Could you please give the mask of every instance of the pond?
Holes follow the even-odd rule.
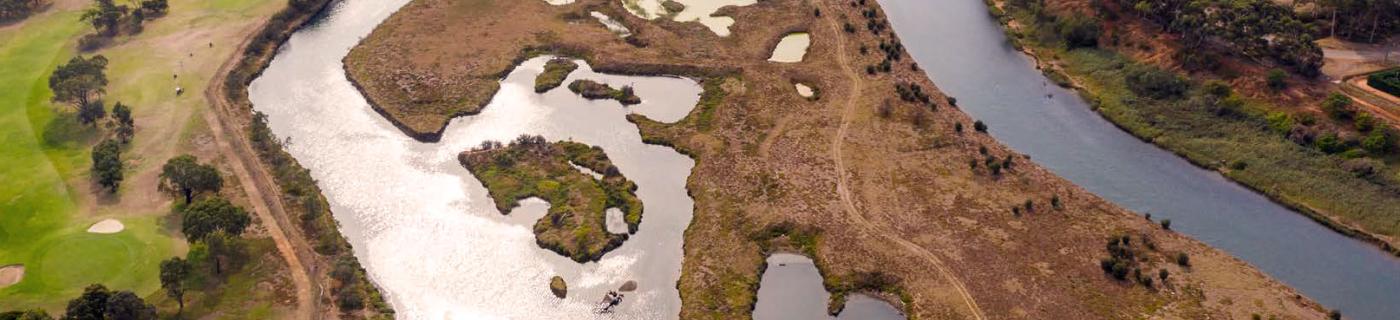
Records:
[[[802,61],[811,42],[810,34],[806,33],[791,33],[783,37],[777,45],[768,61],[784,63],[794,63]]]
[[[563,319],[593,318],[592,309],[605,293],[633,280],[638,286],[611,317],[622,319],[666,319],[678,317],[680,305],[676,284],[680,272],[682,235],[691,218],[693,201],[686,193],[685,182],[694,164],[691,159],[667,147],[644,144],[626,114],[636,112],[666,123],[682,119],[697,102],[702,89],[691,79],[668,77],[634,77],[597,74],[584,63],[565,82],[587,78],[615,86],[632,85],[644,102],[627,108],[611,100],[588,101],[561,87],[543,94],[533,93],[533,81],[549,57],[530,59],[508,74],[491,103],[480,114],[452,119],[440,143],[421,143],[406,136],[374,111],[346,78],[341,61],[351,47],[407,1],[348,0],[336,3],[323,19],[296,32],[266,70],[248,89],[255,109],[266,114],[274,133],[290,141],[286,149],[311,171],[331,203],[335,216],[371,279],[382,288],[401,318],[540,318]],[[636,182],[645,210],[640,230],[621,246],[595,263],[579,264],[537,246],[530,227],[548,208],[544,201],[528,200],[507,216],[497,211],[483,186],[457,162],[457,154],[487,140],[508,141],[522,134],[537,134],[554,141],[571,140],[602,147],[624,176]],[[546,284],[557,274],[569,283],[569,297],[561,301],[550,293]]]
[[[855,294],[848,296],[846,304],[838,317],[830,317],[827,312],[830,295],[822,285],[822,278],[817,267],[811,259],[801,255],[786,253],[776,253],[767,258],[767,266],[760,283],[757,302],[753,314],[755,320],[800,320],[823,319],[880,320],[900,320],[905,319],[904,315],[888,303],[863,294]]]
[[[683,22],[698,22],[705,26],[717,35],[727,37],[730,33],[729,28],[735,21],[732,17],[717,16],[713,14],[720,9],[727,6],[745,6],[753,4],[758,0],[621,0],[628,12],[645,19],[651,19],[671,15],[674,21]],[[678,11],[673,11],[667,8],[669,6],[674,7],[679,6],[683,8]]]

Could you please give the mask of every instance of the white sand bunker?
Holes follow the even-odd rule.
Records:
[[[87,230],[88,233],[109,234],[117,233],[124,230],[124,225],[120,221],[113,219],[106,219],[90,226]]]
[[[22,279],[25,270],[23,265],[14,265],[0,266],[0,289],[17,283]]]

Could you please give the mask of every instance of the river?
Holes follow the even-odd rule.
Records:
[[[911,55],[945,93],[957,98],[961,109],[988,124],[994,137],[1076,184],[1119,205],[1138,212],[1151,213],[1154,219],[1173,219],[1173,228],[1238,257],[1329,307],[1342,310],[1349,319],[1382,320],[1400,318],[1400,306],[1395,295],[1400,292],[1400,260],[1370,245],[1344,236],[1227,179],[1215,172],[1201,169],[1171,153],[1141,141],[1105,121],[1074,93],[1049,83],[1027,57],[1009,45],[1000,26],[980,0],[880,0],[892,24]]]
[[[255,110],[265,113],[275,134],[289,140],[288,151],[307,167],[322,188],[344,233],[373,281],[383,289],[401,319],[583,319],[600,317],[591,311],[606,292],[634,280],[639,285],[607,319],[672,319],[679,314],[680,302],[676,284],[680,274],[682,233],[689,224],[694,203],[685,190],[685,182],[694,164],[691,159],[667,147],[643,144],[635,126],[625,120],[626,113],[637,112],[659,121],[677,121],[696,105],[702,88],[692,79],[668,77],[631,77],[597,74],[584,64],[564,81],[586,78],[617,86],[632,85],[644,102],[627,108],[611,100],[588,101],[561,87],[543,94],[533,92],[533,82],[548,57],[527,60],[502,80],[501,89],[480,114],[452,119],[439,143],[413,141],[373,110],[347,79],[341,62],[352,46],[407,1],[338,1],[326,15],[292,35],[265,72],[248,87]],[[636,182],[645,208],[639,232],[598,262],[579,264],[536,245],[530,228],[548,207],[543,201],[527,201],[506,216],[496,210],[484,187],[457,162],[457,155],[487,140],[508,141],[522,134],[539,134],[552,141],[571,140],[602,147],[623,175]],[[549,277],[561,275],[569,284],[567,299],[556,299],[548,290]]]

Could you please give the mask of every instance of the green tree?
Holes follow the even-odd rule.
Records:
[[[97,121],[106,116],[106,111],[102,101],[96,100],[79,106],[78,108],[77,117],[80,123],[92,125],[96,123]]]
[[[103,55],[96,55],[90,58],[85,58],[78,56],[71,59],[65,64],[54,70],[49,79],[48,86],[54,92],[53,101],[71,104],[75,107],[81,107],[90,103],[105,92],[105,87],[108,82],[104,72],[108,61]]]
[[[186,288],[186,281],[190,272],[190,266],[187,261],[179,257],[174,257],[162,262],[160,266],[160,276],[161,286],[165,291],[166,295],[171,298],[177,300],[179,307],[178,313],[183,313],[183,299]]]
[[[96,31],[105,36],[111,36],[116,34],[118,24],[123,14],[122,9],[117,7],[112,0],[95,0],[92,6],[85,10],[80,17],[80,20],[91,24]]]
[[[65,320],[104,320],[107,302],[113,293],[101,284],[94,284],[86,287],[83,293],[77,298],[69,301],[65,313],[62,318]]]
[[[104,315],[104,319],[111,320],[152,320],[156,319],[156,310],[154,306],[146,302],[130,291],[115,291],[108,299],[105,306]]]
[[[188,238],[195,240],[200,240],[215,232],[223,232],[230,236],[235,237],[242,234],[251,222],[251,218],[244,209],[235,205],[220,197],[210,197],[194,203],[185,208],[183,216],[183,231]]]
[[[1055,26],[1055,30],[1071,49],[1082,47],[1093,47],[1097,46],[1099,37],[1101,32],[1098,21],[1094,18],[1082,15],[1075,15],[1068,18],[1059,19]]]
[[[123,179],[122,164],[120,157],[120,144],[112,139],[104,140],[93,148],[91,156],[92,160],[92,176],[97,180],[98,184],[106,188],[114,193]]]
[[[180,193],[185,199],[186,204],[190,204],[196,194],[205,192],[216,193],[222,188],[222,178],[217,169],[211,165],[199,163],[197,158],[191,155],[181,155],[167,161],[163,166],[160,176],[162,188]]]
[[[132,117],[131,108],[119,102],[117,102],[112,109],[112,116],[117,122],[116,134],[119,140],[124,143],[128,143],[134,135],[134,120]]]
[[[217,230],[198,240],[206,246],[208,255],[206,256],[215,274],[222,274],[228,264],[239,261],[243,256],[243,244],[238,238],[227,233],[222,230]]]

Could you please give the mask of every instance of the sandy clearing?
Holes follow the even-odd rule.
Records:
[[[22,279],[25,271],[24,266],[16,264],[17,265],[9,265],[0,267],[0,289],[18,283]]]
[[[117,220],[113,219],[104,219],[94,224],[87,229],[87,232],[101,234],[113,234],[124,230],[124,224]]]

